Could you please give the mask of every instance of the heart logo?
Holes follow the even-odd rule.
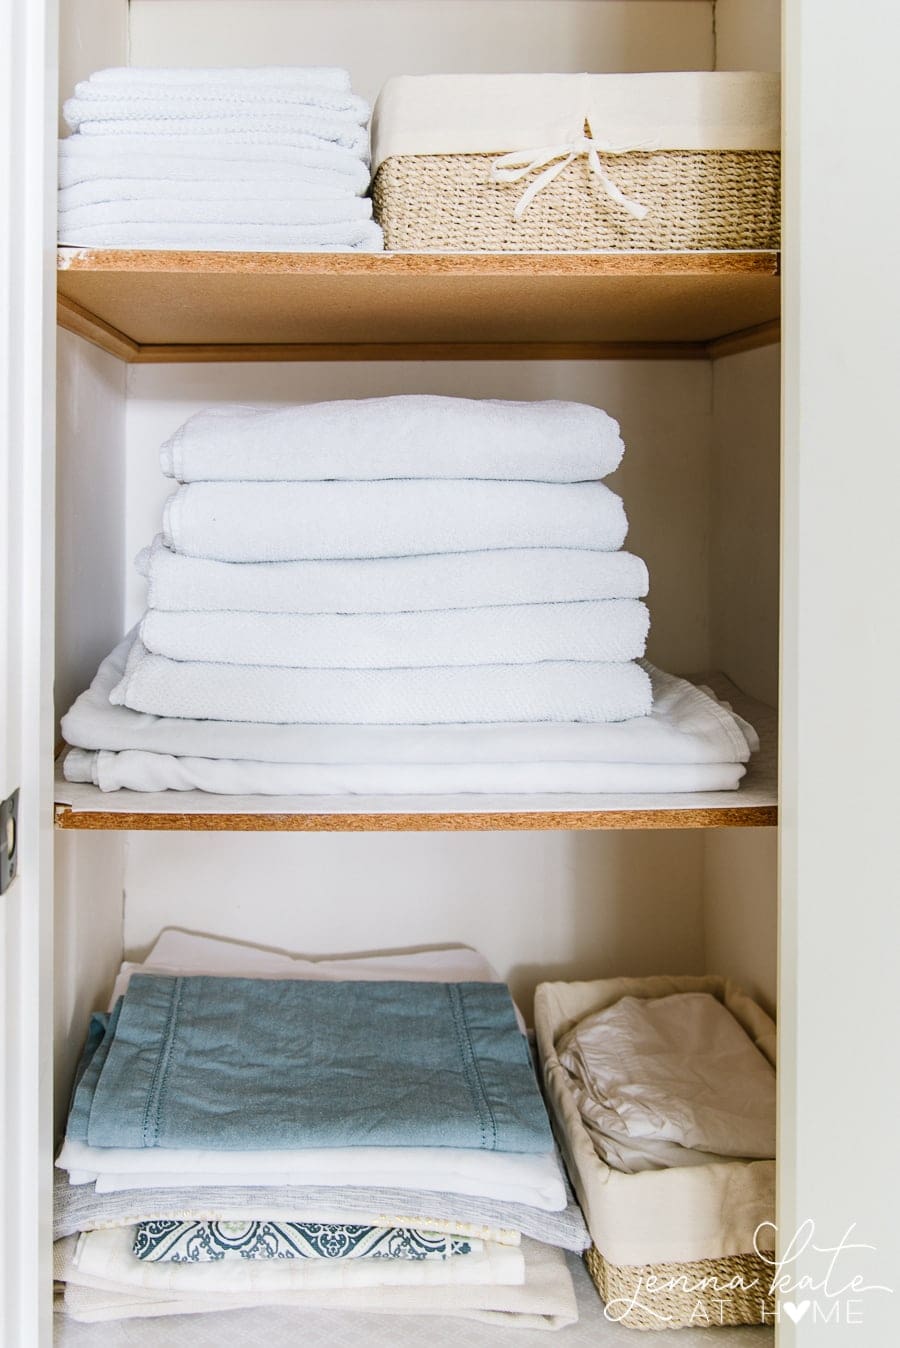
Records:
[[[782,1303],[782,1308],[785,1312],[795,1324],[799,1323],[810,1307],[810,1300],[805,1300],[798,1304],[791,1302],[786,1302]]]

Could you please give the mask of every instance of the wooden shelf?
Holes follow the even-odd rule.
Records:
[[[776,768],[777,718],[773,708],[747,698],[721,677],[708,680],[759,732],[761,744],[739,791],[681,794],[497,796],[472,795],[401,797],[310,797],[218,796],[196,791],[152,793],[126,791],[102,792],[93,786],[65,782],[57,771],[55,822],[59,830],[92,830],[289,832],[470,831],[677,829],[774,826],[777,822]]]
[[[58,322],[121,359],[136,363],[277,360],[708,358],[778,341],[779,254],[767,251],[678,254],[371,254],[179,252],[59,249]]]

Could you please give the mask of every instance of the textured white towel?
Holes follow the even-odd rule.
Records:
[[[138,750],[117,752],[70,749],[64,761],[64,774],[67,781],[90,783],[104,791],[129,790],[147,792],[198,790],[217,795],[314,796],[413,796],[473,793],[496,795],[543,794],[608,794],[686,793],[736,790],[747,769],[741,764],[667,764],[564,762],[441,764],[290,764],[173,756]]]
[[[194,182],[187,172],[183,177],[95,177],[77,182],[58,191],[57,204],[61,213],[95,206],[100,203],[151,203],[168,208],[162,217],[175,219],[169,208],[188,203],[228,203],[243,203],[245,219],[248,204],[295,203],[302,207],[314,201],[333,205],[338,201],[348,207],[342,218],[370,218],[371,201],[361,210],[358,204],[361,193],[356,191],[346,174],[314,169],[305,174],[295,173],[291,176],[267,174],[244,178],[234,178],[222,175],[215,179],[205,177]],[[367,183],[364,167],[360,165],[361,170]]]
[[[61,236],[72,230],[96,225],[147,225],[187,223],[223,227],[253,225],[264,230],[271,226],[286,226],[303,231],[314,230],[323,236],[335,226],[371,220],[372,200],[347,193],[337,197],[278,197],[258,189],[255,195],[246,193],[186,194],[179,199],[144,197],[111,198],[59,210],[59,228]]]
[[[648,674],[636,663],[546,662],[539,664],[390,669],[301,669],[175,661],[149,653],[136,640],[122,681],[109,696],[112,703],[159,715],[187,718],[273,723],[384,724],[428,724],[563,721],[619,721],[648,714],[652,703]]]
[[[230,561],[285,561],[302,559],[385,557],[511,547],[581,547],[613,552],[622,546],[628,527],[621,499],[601,483],[559,484],[520,482],[418,480],[414,481],[266,483],[194,483],[181,487],[165,504],[162,534],[167,545],[187,555]]]
[[[102,663],[89,689],[81,694],[61,723],[66,742],[90,750],[143,750],[160,754],[291,764],[495,764],[547,762],[675,764],[745,763],[759,746],[754,730],[709,694],[683,680],[661,672],[645,662],[653,690],[652,714],[617,724],[499,724],[488,726],[407,726],[269,725],[166,718],[141,713],[110,703],[110,692],[121,682],[135,634],[131,632]]]
[[[182,613],[149,610],[140,624],[140,637],[148,651],[179,661],[207,661],[227,664],[356,669],[535,663],[545,661],[625,662],[643,656],[650,619],[646,606],[638,600],[615,599],[592,602],[510,606],[415,613],[354,614]]]
[[[254,88],[227,84],[131,85],[85,81],[77,84],[74,95],[64,103],[63,118],[74,131],[83,121],[124,120],[151,118],[182,120],[234,115],[273,116],[313,113],[345,120],[365,126],[372,110],[364,99],[347,91],[336,90],[320,84]]]
[[[269,408],[225,404],[194,414],[161,447],[162,472],[182,482],[213,481],[368,480],[398,478],[499,479],[569,483],[601,479],[618,468],[624,449],[617,422],[600,408],[561,400],[524,402],[425,395],[402,395]]]
[[[338,90],[349,90],[351,86],[350,72],[343,68],[317,66],[316,67],[289,66],[218,67],[141,67],[133,66],[104,68],[91,74],[89,84],[92,89],[96,86],[118,85],[137,90],[145,86],[224,85],[239,89],[257,90],[260,86],[266,89],[304,87],[310,84]]]
[[[141,551],[134,565],[148,580],[148,607],[172,611],[237,611],[265,613],[372,613],[443,610],[489,606],[643,597],[649,584],[645,563],[630,553],[569,549],[503,549],[394,558],[263,563],[230,563],[183,556],[166,547],[159,536],[152,546]]]
[[[379,252],[384,249],[381,227],[372,220],[353,223],[317,226],[195,223],[107,224],[101,223],[79,227],[67,226],[59,232],[59,245],[74,247],[103,247],[129,249],[288,252],[315,251],[356,251]]]
[[[85,121],[80,124],[77,134],[88,137],[151,137],[206,136],[218,139],[224,136],[235,136],[246,142],[282,143],[314,147],[339,146],[363,158],[368,155],[368,136],[366,131],[348,119],[299,112],[277,116],[245,115],[174,119],[157,118],[92,121]]]
[[[59,183],[63,187],[97,178],[139,179],[143,178],[199,181],[254,180],[288,181],[316,176],[324,171],[352,179],[355,192],[366,191],[370,175],[358,155],[334,146],[297,147],[285,144],[258,142],[249,145],[238,137],[178,136],[125,136],[113,138],[87,137],[76,134],[58,142]]]

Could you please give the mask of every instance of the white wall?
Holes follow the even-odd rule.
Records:
[[[721,70],[742,70],[779,71],[781,67],[781,0],[715,0],[715,66]]]
[[[350,68],[355,89],[371,100],[389,75],[407,73],[676,70],[713,68],[712,5],[694,0],[528,0],[524,6],[517,0],[320,0],[130,0],[131,63],[136,65],[333,64]]]

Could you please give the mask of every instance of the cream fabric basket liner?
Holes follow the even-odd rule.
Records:
[[[774,1021],[737,985],[716,976],[687,977],[662,976],[575,983],[545,983],[538,986],[535,997],[535,1026],[545,1085],[560,1144],[594,1243],[605,1259],[616,1266],[690,1262],[752,1252],[755,1233],[761,1223],[775,1220],[775,1161],[730,1162],[627,1174],[611,1170],[598,1156],[568,1085],[569,1079],[556,1054],[556,1043],[576,1022],[626,996],[658,997],[680,992],[708,992],[723,1002],[774,1066],[776,1037]],[[762,1248],[771,1248],[774,1242],[762,1240]]]
[[[582,138],[586,122],[599,149],[636,150],[775,151],[780,148],[780,76],[755,72],[675,72],[642,74],[587,74],[398,76],[388,80],[377,99],[372,124],[372,174],[390,156],[502,153],[563,147]]]

